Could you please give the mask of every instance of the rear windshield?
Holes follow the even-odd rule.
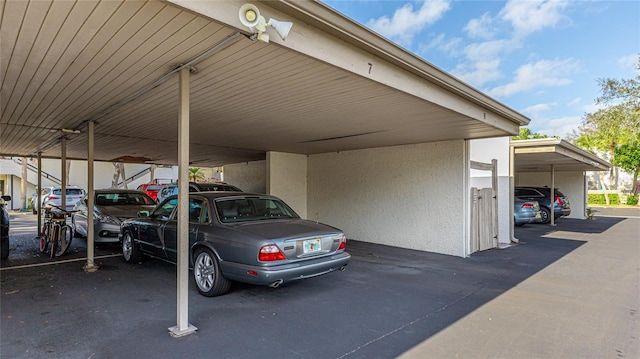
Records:
[[[146,190],[153,191],[158,191],[163,188],[163,186],[157,185],[149,185],[151,186],[147,186]]]
[[[97,193],[96,196],[95,204],[99,206],[122,205],[155,205],[155,203],[148,195],[141,193]]]
[[[68,189],[70,188],[66,189],[66,195],[68,196],[72,195],[76,196],[80,196],[84,195],[84,191],[81,189]],[[60,195],[62,194],[62,190],[60,189],[53,189],[53,191],[52,191],[54,195]]]
[[[215,201],[216,210],[219,218],[222,223],[228,223],[285,218],[300,218],[289,206],[279,200],[270,198],[250,197],[245,198],[222,198]]]
[[[202,191],[240,191],[239,189],[233,186],[221,184],[199,184],[200,187]]]

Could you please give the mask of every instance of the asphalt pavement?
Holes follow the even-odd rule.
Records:
[[[397,248],[350,240],[347,247],[353,258],[346,271],[284,285],[277,289],[235,283],[228,295],[212,298],[201,297],[191,282],[189,292],[189,321],[199,329],[193,334],[173,339],[167,329],[176,324],[176,266],[151,258],[136,266],[124,263],[115,247],[100,248],[95,255],[100,269],[94,273],[83,272],[83,239],[74,240],[70,255],[56,259],[39,257],[30,225],[30,214],[12,213],[10,259],[0,262],[0,358],[457,358],[640,358],[640,208],[622,212],[596,209],[595,220],[559,219],[557,226],[527,225],[515,231],[520,243],[505,249],[485,251],[463,258]]]

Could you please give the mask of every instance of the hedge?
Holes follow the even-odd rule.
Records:
[[[639,196],[637,195],[631,195],[627,197],[626,205],[638,205],[639,200]]]
[[[602,205],[606,204],[606,202],[604,194],[588,194],[588,204],[591,205]],[[611,205],[619,205],[620,203],[619,197],[617,193],[612,193],[608,195],[609,199]]]

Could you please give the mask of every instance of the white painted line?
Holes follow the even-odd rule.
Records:
[[[596,213],[595,217],[602,217],[615,218],[632,219],[640,219],[640,216],[624,216],[606,215],[597,215]]]
[[[19,269],[36,267],[52,265],[66,263],[84,261],[88,260],[85,256],[84,258],[80,258],[64,260],[49,262],[33,264],[25,265],[0,268],[0,271],[15,269]],[[113,257],[120,256],[123,254],[112,254],[110,255],[106,255],[94,257],[94,259],[110,258]]]

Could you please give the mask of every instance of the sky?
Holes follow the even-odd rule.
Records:
[[[633,0],[605,1],[581,0],[511,0],[507,1],[397,0],[390,1],[358,0],[322,0],[327,5],[443,70],[531,119],[528,128],[537,133],[565,138],[581,125],[585,114],[598,110],[594,102],[601,92],[597,80],[606,78],[623,79],[635,78],[638,73],[636,68],[640,54],[640,1]]]

